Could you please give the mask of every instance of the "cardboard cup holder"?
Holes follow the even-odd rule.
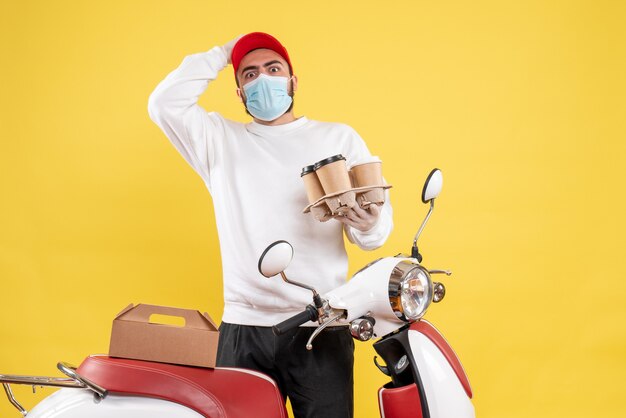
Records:
[[[385,184],[382,175],[382,162],[375,156],[353,165],[349,171],[345,159],[342,155],[338,154],[304,167],[301,174],[305,187],[309,204],[302,212],[306,213],[311,212],[314,218],[319,221],[324,222],[334,217],[343,215],[357,205],[366,210],[371,204],[384,205],[385,197],[384,190],[392,186]]]
[[[332,215],[342,215],[348,212],[350,208],[354,207],[356,204],[356,192],[349,190],[351,191],[343,191],[338,194],[330,195],[324,198],[323,200],[327,207],[329,208]]]
[[[305,187],[309,204],[313,204],[322,198],[325,194],[321,183],[315,171],[313,164],[308,166],[304,167],[301,174]],[[324,222],[332,218],[332,213],[328,206],[316,206],[311,208],[311,211],[315,219],[319,221]]]

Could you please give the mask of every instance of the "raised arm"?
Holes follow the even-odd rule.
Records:
[[[187,56],[176,70],[171,72],[156,88],[149,98],[148,111],[151,118],[161,129],[185,159],[208,184],[210,179],[210,169],[215,158],[215,140],[224,133],[220,117],[214,113],[208,113],[198,105],[198,99],[205,91],[208,85],[229,62],[232,49],[237,40],[236,39],[223,46],[217,46],[206,52]]]

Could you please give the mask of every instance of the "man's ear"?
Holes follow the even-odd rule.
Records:
[[[298,82],[297,76],[296,75],[292,75],[291,79],[292,85],[292,89],[294,94],[297,90]]]
[[[236,91],[236,93],[242,103],[244,103],[244,100],[241,89],[239,88],[237,88]]]

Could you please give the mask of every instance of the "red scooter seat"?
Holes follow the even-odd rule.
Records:
[[[223,368],[211,369],[109,357],[97,355],[86,358],[76,372],[113,393],[159,398],[181,404],[192,409],[207,418],[278,418],[287,418],[284,402],[274,381],[261,373],[245,369]]]

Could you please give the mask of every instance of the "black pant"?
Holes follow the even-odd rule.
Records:
[[[353,377],[354,343],[347,327],[333,327],[325,329],[313,342],[313,349],[309,352],[304,346],[315,328],[303,327],[292,330],[281,336],[274,336],[270,327],[247,326],[223,323],[220,327],[220,335],[217,359],[217,366],[246,368],[259,371],[273,378],[284,398],[289,397],[295,418],[351,418],[353,414]]]

